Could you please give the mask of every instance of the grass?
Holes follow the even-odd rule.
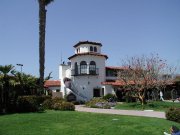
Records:
[[[133,110],[150,110],[161,111],[165,111],[169,108],[172,107],[176,107],[180,108],[180,103],[166,102],[159,101],[155,101],[153,102],[149,102],[145,105],[144,106],[143,108],[142,105],[138,102],[130,103],[126,103],[118,104],[114,107],[117,109]]]
[[[81,112],[53,111],[48,111],[44,113],[38,113],[16,114],[0,116],[0,135],[129,135],[161,135],[164,131],[168,132],[169,127],[173,124],[180,127],[180,124],[163,119],[154,118],[140,117],[129,116],[111,115],[104,114],[86,113]]]

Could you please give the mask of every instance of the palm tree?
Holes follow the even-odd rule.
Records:
[[[31,95],[36,93],[37,95],[38,84],[37,86],[38,78],[36,78],[36,77],[29,74],[21,73],[22,72],[18,72],[14,74],[17,80],[17,85],[19,85],[21,90],[21,94],[26,95]]]
[[[7,109],[9,95],[10,85],[11,82],[10,81],[12,77],[11,75],[15,70],[14,71],[14,66],[12,65],[6,65],[4,66],[0,65],[0,71],[1,79],[0,77],[1,81],[1,98],[0,96],[1,100],[2,108],[4,111],[5,113]]]
[[[45,65],[44,67],[45,61],[45,35],[46,19],[46,15],[47,9],[46,11],[46,6],[52,2],[54,1],[52,0],[38,0],[39,6],[39,65],[40,81],[40,89],[43,90],[44,74]]]

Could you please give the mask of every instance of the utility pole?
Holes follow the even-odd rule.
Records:
[[[16,65],[21,67],[21,72],[22,74],[22,70],[23,64],[16,64]]]

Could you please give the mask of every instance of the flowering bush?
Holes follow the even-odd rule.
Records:
[[[88,102],[86,104],[87,107],[96,108],[110,109],[112,107],[116,105],[116,103],[108,102],[107,100],[100,98],[94,98],[92,99]]]

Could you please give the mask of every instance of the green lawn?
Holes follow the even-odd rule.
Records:
[[[165,111],[169,108],[172,107],[176,107],[180,108],[180,103],[167,102],[157,101],[153,101],[155,102],[150,102],[143,106],[145,107],[143,109],[142,106],[139,102],[130,103],[126,103],[118,104],[114,107],[117,109],[133,110],[150,110],[161,111]]]
[[[163,135],[163,131],[168,131],[169,127],[173,124],[180,127],[180,124],[163,119],[154,118],[140,117],[129,116],[111,115],[100,114],[90,113],[77,112],[57,111],[48,111],[44,113],[38,113],[16,114],[0,116],[0,135]]]

